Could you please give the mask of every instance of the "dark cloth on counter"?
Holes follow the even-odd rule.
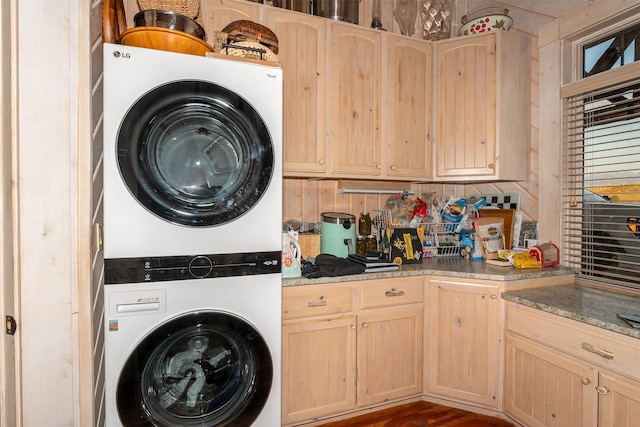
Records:
[[[332,277],[364,273],[365,265],[329,254],[319,254],[315,259],[314,263],[306,261],[302,261],[302,275],[306,278]]]

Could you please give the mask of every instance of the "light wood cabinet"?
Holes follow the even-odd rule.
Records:
[[[500,31],[492,34],[463,37],[435,43],[434,105],[435,109],[436,157],[435,181],[513,180],[527,180],[531,120],[530,105],[531,96],[530,39],[516,32]]]
[[[282,413],[283,425],[293,425],[314,419],[323,418],[407,397],[421,395],[422,389],[423,280],[419,277],[336,283],[337,284],[283,287],[283,355],[282,384],[283,392]]]
[[[599,394],[599,426],[603,427],[616,426],[625,426],[630,427],[636,425],[640,420],[640,382],[630,380],[626,378],[604,372],[600,372],[599,381],[599,388],[596,390]]]
[[[328,73],[326,62],[327,58],[327,20],[300,13],[287,11],[277,8],[269,8],[265,14],[265,25],[274,31],[278,36],[279,48],[278,58],[282,66],[284,83],[283,88],[284,105],[283,120],[283,169],[285,176],[308,176],[316,174],[323,175],[327,172],[327,140],[326,136],[327,120],[326,105]]]
[[[506,326],[507,331],[506,358],[505,412],[514,418],[530,426],[577,426],[582,427],[633,426],[640,415],[640,375],[637,360],[640,343],[636,339],[508,302]]]
[[[214,0],[210,1],[202,1],[201,6],[202,24],[208,37],[209,41],[213,40],[214,32],[221,30],[230,23],[239,20],[248,20],[256,22],[260,22],[261,6],[257,3],[246,1],[222,0]]]
[[[399,36],[388,36],[387,58],[382,61],[386,65],[387,75],[385,88],[387,101],[383,103],[383,113],[385,128],[383,159],[384,171],[387,176],[411,179],[427,180],[432,177],[432,157],[433,147],[431,142],[432,66],[432,44]]]
[[[531,427],[540,426],[596,427],[597,415],[597,394],[592,390],[598,379],[596,370],[581,363],[520,338],[507,335],[506,350],[506,361],[505,412]]]
[[[348,411],[355,407],[355,354],[356,332],[354,328],[355,319],[351,316],[306,321],[283,326],[282,359],[283,370],[282,375],[283,385],[282,421],[285,425]]]
[[[357,359],[358,385],[357,392],[358,406],[363,407],[422,393],[422,351],[423,307],[414,308],[374,310],[358,314],[358,346]]]
[[[357,370],[358,374],[357,401],[359,408],[418,394],[422,393],[423,339],[423,278],[418,277],[374,280],[359,285],[359,294]]]
[[[356,356],[356,320],[352,312],[352,287],[347,284],[323,285],[287,287],[283,288],[282,374],[282,425],[294,424],[303,421],[345,412],[354,408],[356,396],[355,386]]]
[[[368,29],[364,29],[355,25],[331,22],[330,27],[330,89],[329,93],[330,105],[330,144],[331,156],[330,173],[343,176],[380,176],[382,167],[381,159],[380,112],[382,103],[381,90],[381,33]]]
[[[428,285],[428,300],[426,336],[426,393],[494,409],[501,408],[501,391],[500,387],[502,366],[499,355],[502,349],[502,315],[500,295],[500,286],[490,281],[477,281],[442,278],[430,278]]]
[[[378,179],[432,182],[517,181],[528,179],[531,127],[531,41],[528,36],[514,31],[456,38],[435,42],[424,41],[247,1],[215,0],[201,5],[208,33],[212,34],[234,20],[245,19],[262,23],[274,31],[279,39],[278,58],[282,65],[284,78],[283,174],[290,177]]]

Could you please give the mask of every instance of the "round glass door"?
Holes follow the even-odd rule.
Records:
[[[253,208],[267,189],[273,173],[274,152],[270,134],[259,113],[243,98],[227,89],[209,82],[195,81],[177,81],[155,88],[141,97],[127,113],[118,132],[117,157],[123,180],[133,196],[149,211],[170,222],[187,226],[214,226],[230,222]]]
[[[269,350],[264,340],[255,328],[242,319],[225,313],[213,312],[195,312],[174,319],[162,325],[146,337],[129,357],[120,375],[117,390],[117,409],[123,425],[166,427],[185,426],[214,427],[251,425],[261,412],[269,396],[273,377],[273,366]]]

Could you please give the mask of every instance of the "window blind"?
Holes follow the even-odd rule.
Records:
[[[579,280],[615,286],[640,289],[640,77],[635,79],[598,88],[563,100],[564,117],[562,199],[563,261],[566,265],[577,268]]]

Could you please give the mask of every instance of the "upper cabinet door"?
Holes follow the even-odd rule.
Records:
[[[339,23],[331,23],[330,67],[331,71],[330,102],[330,125],[331,173],[335,174],[373,177],[381,175],[380,113],[381,101],[381,33],[370,29],[364,29],[355,25]]]
[[[201,14],[204,27],[210,43],[214,40],[214,32],[219,31],[232,22],[239,20],[248,20],[258,22],[260,13],[260,5],[257,3],[244,1],[220,0],[214,0],[212,1],[203,1],[201,5]]]
[[[431,76],[432,62],[432,47],[430,43],[411,40],[405,37],[390,36],[387,50],[388,60],[383,62],[387,64],[387,101],[383,106],[382,114],[387,123],[384,143],[386,147],[386,172],[387,176],[412,178],[427,180],[432,177],[432,161],[431,124],[432,80]]]
[[[500,31],[492,34],[462,37],[436,43],[436,57],[434,97],[436,136],[436,181],[524,180],[528,178],[529,166],[528,162],[531,133],[531,58],[529,37],[515,32]]]
[[[283,69],[284,83],[283,92],[284,98],[283,131],[284,145],[284,174],[291,176],[321,174],[326,172],[328,162],[326,158],[326,83],[327,79],[326,56],[327,20],[299,13],[285,11],[271,7],[265,17],[265,25],[277,33],[279,44],[278,57]]]
[[[437,84],[435,88],[435,101],[438,105],[437,114],[437,177],[459,176],[490,176],[494,174],[496,153],[495,146],[496,69],[495,58],[495,42],[493,37],[463,37],[437,44]]]

